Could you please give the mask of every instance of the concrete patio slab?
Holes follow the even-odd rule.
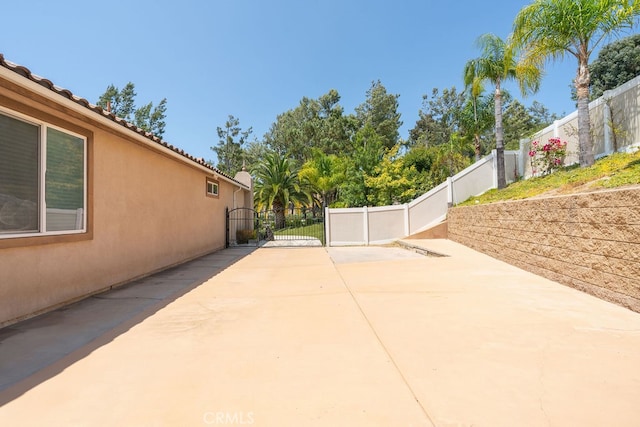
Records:
[[[449,256],[435,259],[394,248],[267,248],[255,250],[226,267],[218,265],[206,275],[203,270],[219,262],[215,255],[158,275],[172,281],[197,276],[192,287],[168,297],[162,281],[148,280],[158,286],[160,300],[133,315],[111,312],[120,322],[99,316],[102,321],[93,320],[91,306],[74,314],[74,322],[96,330],[93,341],[54,345],[59,329],[46,333],[16,325],[13,335],[0,339],[0,374],[5,376],[8,362],[33,352],[56,353],[53,361],[0,391],[0,425],[115,425],[400,426],[566,426],[637,426],[640,397],[640,315],[523,271],[449,241],[412,241]],[[124,300],[141,299],[136,290],[123,289]],[[154,285],[142,283],[145,292]],[[117,298],[99,301],[118,302]]]
[[[236,248],[204,256],[176,268],[172,268],[89,298],[39,317],[34,318],[0,329],[0,391],[8,387],[90,343],[97,338],[143,313],[150,313],[165,305],[171,298],[200,284],[254,250],[254,248]]]
[[[367,247],[331,247],[326,249],[335,264],[343,264],[369,262],[374,262],[404,259],[413,259],[422,258],[423,255],[398,247],[389,246],[387,247],[365,246]]]

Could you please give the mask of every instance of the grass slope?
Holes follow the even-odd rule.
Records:
[[[517,181],[501,190],[493,189],[479,196],[471,198],[460,204],[460,206],[490,203],[502,201],[524,199],[544,195],[557,195],[591,191],[606,188],[615,188],[629,185],[640,184],[640,150],[633,153],[618,153],[610,155],[599,160],[592,166],[587,168],[581,168],[577,165],[566,167],[546,176]]]

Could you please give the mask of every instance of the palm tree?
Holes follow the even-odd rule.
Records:
[[[264,160],[258,165],[254,171],[255,176],[254,195],[257,207],[262,208],[272,208],[275,215],[275,226],[277,230],[285,227],[285,208],[291,202],[296,203],[309,201],[309,195],[303,192],[299,183],[297,170],[289,159],[274,152],[265,155]]]
[[[582,167],[594,164],[593,144],[591,139],[589,111],[588,107],[590,78],[588,66],[590,56],[596,46],[605,39],[624,29],[632,27],[640,13],[640,1],[636,0],[534,0],[534,2],[522,9],[515,18],[513,40],[523,50],[525,62],[541,67],[547,59],[556,60],[570,54],[578,60],[578,68],[575,81],[578,103],[578,119],[579,159]]]
[[[474,141],[475,161],[481,160],[482,151],[481,136],[494,125],[494,114],[490,111],[492,107],[490,97],[483,96],[484,88],[482,82],[477,76],[468,76],[464,75],[465,90],[467,93],[467,99],[461,114],[461,119],[466,129],[473,133]]]
[[[473,111],[474,149],[475,147],[475,160],[479,162],[481,155],[481,150],[479,126],[478,113],[478,102],[481,95],[484,90],[481,79],[480,79],[472,72],[471,67],[465,67],[465,73],[468,71],[470,75],[464,74],[464,81],[465,89],[468,93],[469,98],[468,99],[471,103]]]
[[[320,196],[323,210],[328,206],[334,194],[340,183],[344,182],[344,175],[338,157],[332,154],[328,155],[318,150],[314,150],[312,159],[305,163],[299,173],[299,177],[302,182],[308,184],[312,191],[316,193]]]
[[[502,83],[508,80],[517,80],[523,95],[537,91],[541,77],[540,69],[533,64],[523,63],[518,60],[517,52],[511,44],[492,34],[485,34],[479,38],[478,43],[482,51],[481,56],[466,63],[464,71],[465,84],[479,84],[485,81],[489,81],[495,86],[494,103],[496,146],[497,162],[498,188],[504,188],[506,184],[504,157],[504,137],[502,125]]]

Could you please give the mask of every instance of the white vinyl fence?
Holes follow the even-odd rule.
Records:
[[[496,187],[497,181],[495,151],[489,155],[462,171],[418,198],[407,204],[390,206],[334,209],[327,208],[325,218],[327,246],[371,245],[388,243],[424,230],[443,221],[446,217],[448,207]],[[513,182],[516,178],[518,153],[514,151],[506,151],[505,160],[508,182]]]
[[[46,208],[47,228],[48,231],[59,231],[78,230],[82,230],[84,225],[84,211],[82,208],[76,209],[64,209]]]
[[[443,221],[446,217],[448,207],[497,187],[497,170],[494,152],[472,165],[408,204],[391,206],[336,209],[327,209],[325,213],[327,246],[367,245],[389,243],[427,229]],[[640,75],[630,81],[613,90],[605,92],[603,96],[589,104],[595,158],[623,150],[630,151],[640,146]],[[577,111],[537,133],[530,139],[520,141],[519,151],[505,151],[505,168],[508,182],[512,182],[518,177],[528,178],[533,175],[529,157],[530,143],[535,140],[545,143],[551,138],[559,138],[567,143],[566,165],[577,163],[578,157]]]
[[[593,101],[589,105],[592,138],[594,154],[597,158],[619,151],[629,151],[637,148],[640,141],[640,75],[615,89],[604,92],[603,96]],[[521,177],[528,178],[532,176],[532,168],[528,154],[532,141],[539,141],[544,144],[551,138],[559,138],[567,143],[567,154],[564,165],[570,165],[578,162],[578,115],[575,111],[535,134],[531,138],[520,141],[518,172]]]

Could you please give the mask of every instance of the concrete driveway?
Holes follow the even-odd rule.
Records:
[[[0,337],[0,373],[6,381],[0,396],[0,425],[149,426],[252,425],[261,426],[638,426],[640,410],[640,315],[523,271],[447,240],[417,242],[427,249],[450,256],[436,259],[397,248],[264,248],[245,253],[222,251],[148,279],[147,286],[122,288],[120,295],[101,297],[113,309],[91,310],[80,305],[14,326]]]

